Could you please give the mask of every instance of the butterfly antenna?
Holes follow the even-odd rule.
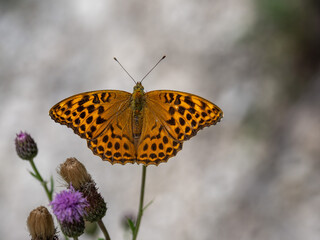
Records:
[[[122,68],[134,82],[136,84],[137,83],[134,79],[122,65],[117,59],[115,56],[114,59]]]
[[[153,66],[155,67],[152,67],[150,71],[144,76],[140,82],[142,83],[142,82],[151,72],[166,56],[165,55]]]

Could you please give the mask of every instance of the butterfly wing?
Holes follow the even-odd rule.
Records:
[[[166,90],[161,90],[159,91],[153,91],[146,93],[146,103],[143,127],[140,142],[137,153],[138,157],[137,161],[145,162],[149,160],[150,164],[154,164],[158,165],[161,162],[167,161],[167,159],[175,155],[178,151],[182,149],[182,142],[189,139],[193,136],[202,128],[215,124],[223,117],[223,113],[219,107],[204,98],[191,94],[182,92]]]
[[[137,149],[137,162],[142,163],[146,165],[152,164],[157,165],[162,162],[167,162],[168,158],[174,156],[182,148],[182,144],[169,136],[167,131],[165,125],[162,120],[148,104],[144,109],[143,125],[139,143]],[[152,107],[158,107],[157,105]]]
[[[88,147],[92,150],[94,154],[100,156],[103,160],[107,160],[113,164],[116,163],[126,164],[127,163],[134,163],[137,157],[134,143],[132,127],[133,118],[133,114],[132,110],[129,105],[126,105],[123,110],[116,114],[105,129],[104,129],[103,133],[94,139],[88,140]]]
[[[83,138],[87,139],[88,147],[92,150],[94,154],[99,155],[103,160],[107,160],[113,163],[117,162],[121,163],[132,162],[136,159],[135,149],[133,144],[132,123],[132,112],[130,105],[131,94],[125,91],[111,90],[106,91],[95,91],[78,94],[70,97],[58,103],[50,109],[49,114],[54,121],[72,128],[76,134]]]

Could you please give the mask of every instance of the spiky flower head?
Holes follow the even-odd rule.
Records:
[[[107,209],[106,204],[103,198],[99,192],[94,181],[88,173],[84,165],[75,158],[68,158],[64,163],[60,165],[59,173],[64,180],[69,184],[72,182],[72,184],[76,190],[80,191],[86,198],[89,204],[89,206],[85,209],[87,214],[84,217],[85,220],[92,222],[98,221],[104,217],[106,213]]]
[[[85,227],[83,218],[86,214],[85,208],[89,206],[88,202],[81,192],[77,191],[70,184],[70,188],[67,190],[65,190],[56,195],[54,199],[50,204],[52,207],[53,211],[61,225],[61,230],[62,228],[63,233],[70,237],[74,237],[79,236],[83,233]]]
[[[52,207],[53,211],[57,218],[60,222],[68,222],[72,223],[80,221],[80,220],[86,213],[84,209],[88,206],[88,202],[81,192],[75,190],[71,185],[69,189],[63,191],[56,195],[54,199],[50,204]]]
[[[55,230],[53,219],[46,207],[42,206],[39,207],[31,211],[27,220],[27,226],[32,240],[58,240],[58,236],[56,234],[56,228]]]
[[[89,206],[85,208],[87,213],[84,217],[84,219],[90,222],[93,222],[101,220],[105,215],[107,210],[106,202],[105,202],[103,197],[102,196],[98,191],[97,186],[96,188],[96,184],[93,180],[81,186],[79,190],[80,190],[87,199],[89,203]]]
[[[37,145],[33,139],[28,133],[24,132],[21,131],[16,137],[15,139],[16,151],[19,157],[25,160],[31,160],[37,155],[38,151]]]

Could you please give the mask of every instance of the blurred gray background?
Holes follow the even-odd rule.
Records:
[[[214,127],[206,128],[184,144],[183,150],[164,164],[148,167],[145,201],[155,200],[145,213],[138,239],[219,240],[319,239],[320,233],[320,130],[320,4],[318,0],[233,0],[193,1],[171,0],[155,1],[133,0],[124,1],[108,0],[72,0],[64,1],[18,0],[4,1],[0,3],[0,105],[1,111],[0,170],[0,233],[1,239],[29,239],[26,220],[31,210],[41,205],[48,206],[47,198],[41,186],[27,173],[31,168],[28,162],[20,160],[16,154],[14,143],[15,134],[21,130],[29,132],[37,142],[39,151],[35,161],[44,178],[55,177],[56,192],[62,191],[64,183],[56,174],[57,167],[68,157],[75,157],[86,165],[106,200],[109,208],[104,220],[112,239],[125,239],[125,234],[120,222],[125,214],[136,214],[139,197],[141,165],[112,165],[93,155],[86,145],[73,131],[52,121],[48,115],[49,109],[60,100],[80,92],[103,89],[116,89],[132,92],[134,84],[113,59],[115,55],[137,81],[166,53],[167,57],[144,82],[145,90],[169,89],[195,93],[215,103],[226,113],[224,119]],[[95,239],[85,236],[80,239]]]

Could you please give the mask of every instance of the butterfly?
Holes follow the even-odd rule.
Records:
[[[194,136],[200,129],[215,124],[220,121],[223,116],[223,111],[217,106],[204,98],[189,93],[167,90],[160,90],[145,92],[141,82],[136,82],[133,93],[117,90],[103,90],[80,93],[65,99],[55,105],[50,109],[49,114],[54,121],[73,129],[76,134],[87,140],[87,144],[94,154],[100,156],[102,160],[106,160],[113,164],[116,163],[124,164],[129,163],[135,163],[147,165],[157,165],[176,155],[182,148],[183,142]]]

